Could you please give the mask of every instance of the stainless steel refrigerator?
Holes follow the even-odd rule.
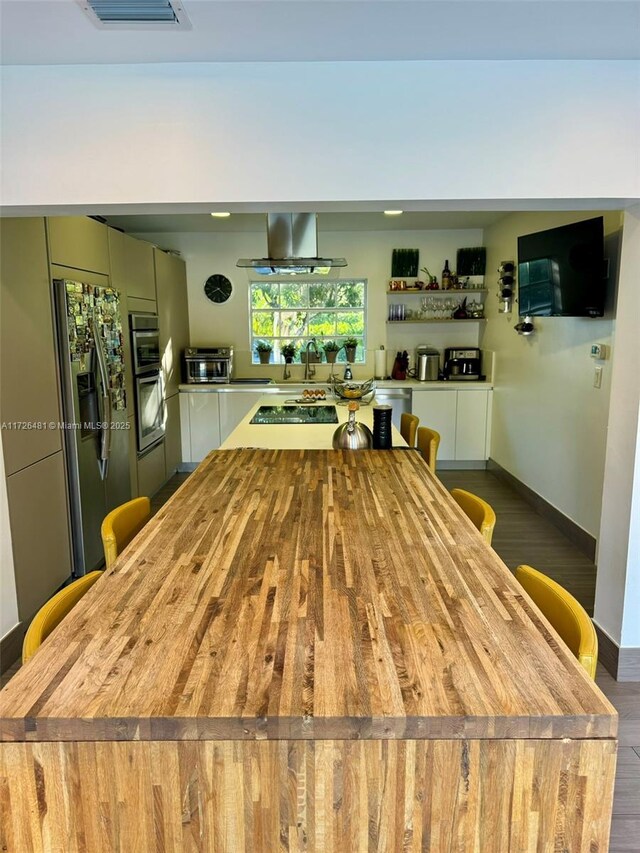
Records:
[[[129,471],[129,443],[123,349],[123,334],[119,293],[115,290],[78,281],[57,279],[53,281],[62,397],[63,428],[71,525],[74,575],[79,576],[100,567],[103,562],[103,552],[100,534],[102,520],[108,511],[131,498]]]

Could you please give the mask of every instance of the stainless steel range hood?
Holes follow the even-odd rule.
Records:
[[[238,259],[237,267],[250,268],[259,275],[279,275],[328,274],[332,268],[347,266],[345,258],[321,258],[317,256],[317,215],[313,213],[273,213],[267,215],[268,257],[256,259]]]

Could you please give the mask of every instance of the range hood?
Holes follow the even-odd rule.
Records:
[[[313,213],[267,213],[267,227],[268,257],[255,259],[238,259],[237,267],[249,268],[260,275],[283,275],[328,274],[332,268],[347,266],[345,258],[319,258],[317,251],[317,215]]]

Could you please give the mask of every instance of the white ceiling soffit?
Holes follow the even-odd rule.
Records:
[[[150,31],[132,27],[108,31],[93,25],[76,0],[0,0],[0,60],[4,65],[107,64],[179,62],[454,60],[599,59],[640,59],[640,0],[338,0],[180,0],[192,28]]]
[[[181,0],[74,0],[95,27],[106,30],[143,29],[160,31],[165,30],[190,29],[190,23]]]

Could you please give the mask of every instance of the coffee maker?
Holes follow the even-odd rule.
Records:
[[[444,376],[445,380],[457,381],[476,381],[481,379],[481,354],[479,348],[454,348],[450,347],[445,349],[444,364]]]

